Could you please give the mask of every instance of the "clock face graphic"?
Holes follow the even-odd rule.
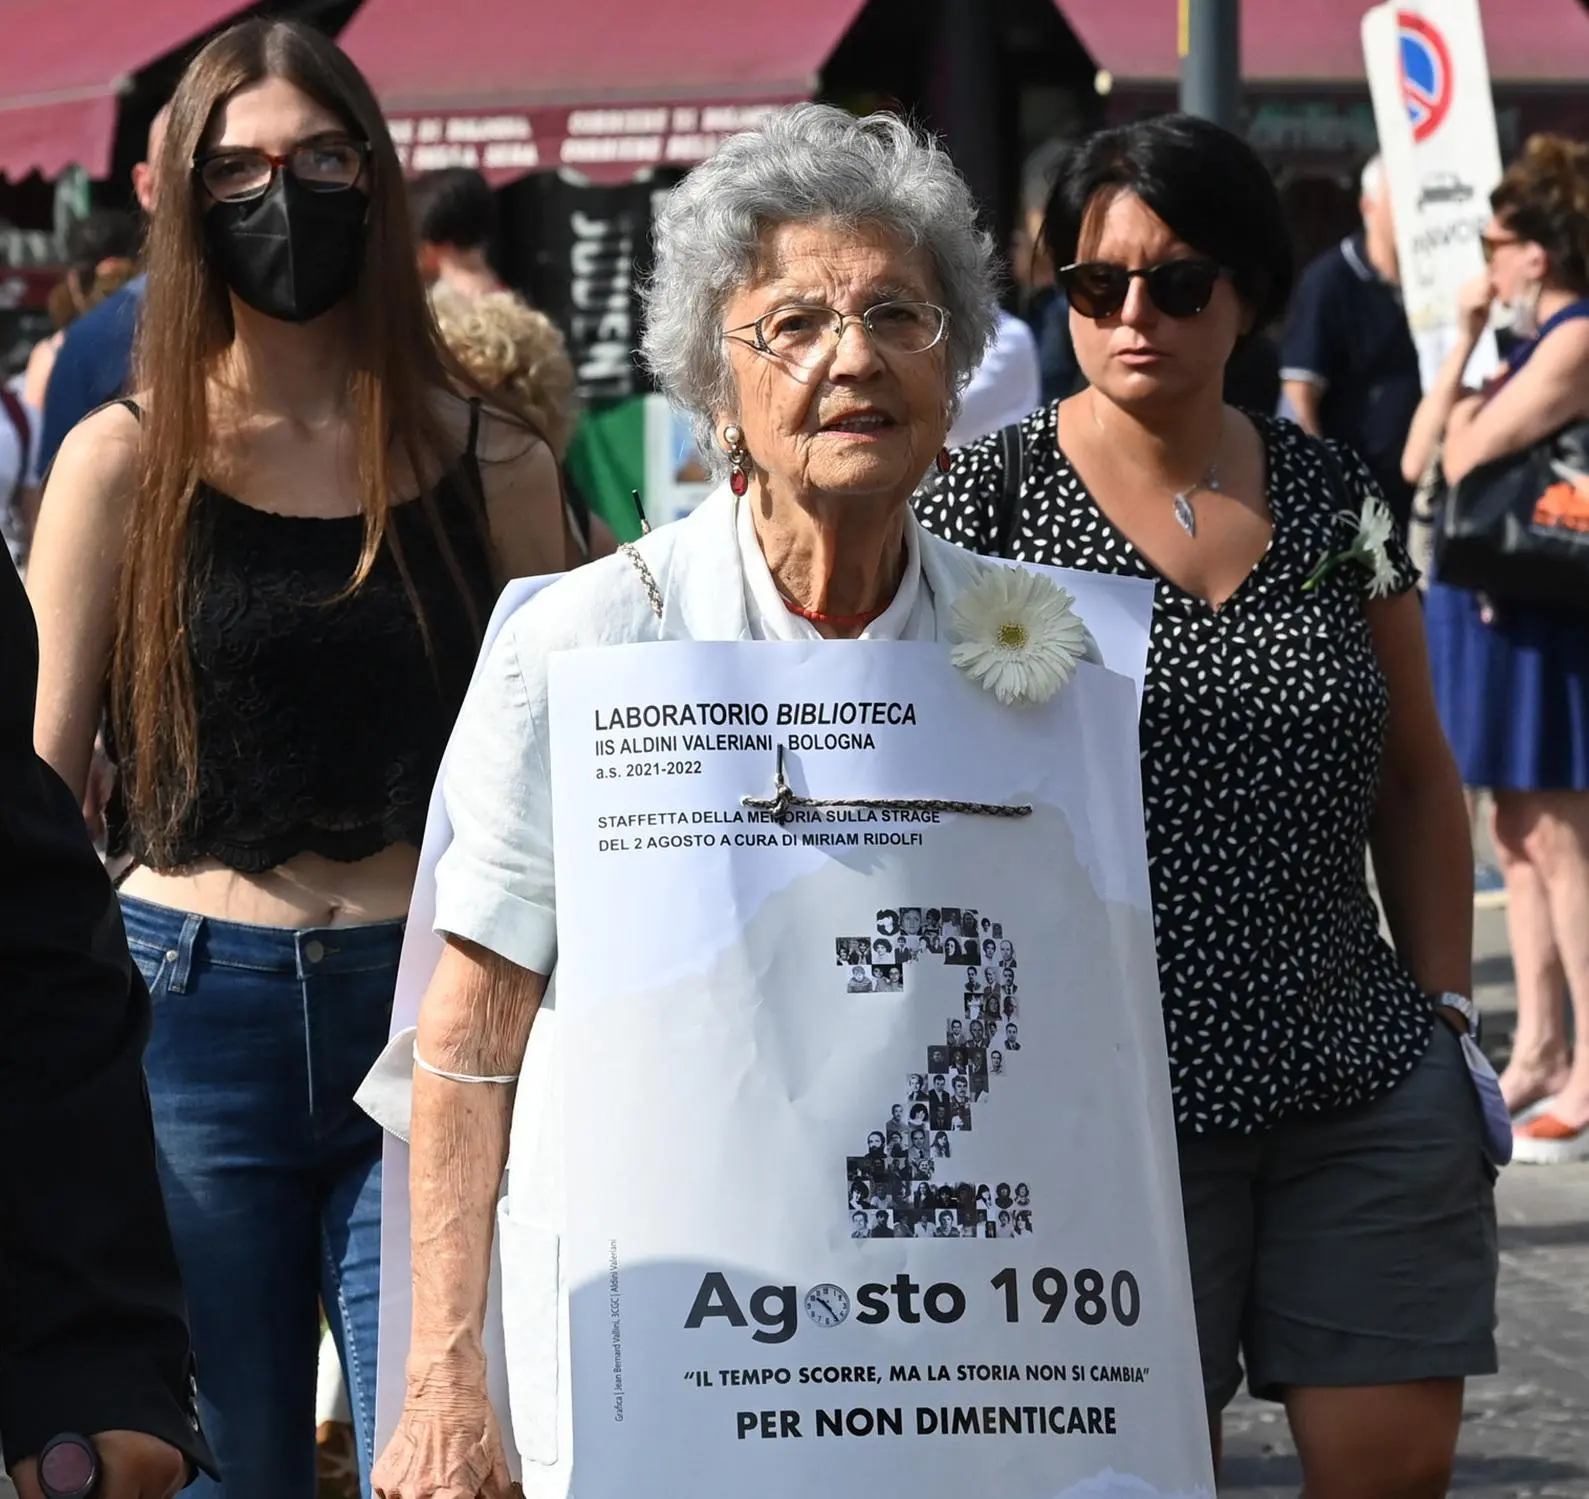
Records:
[[[816,1326],[826,1328],[836,1327],[847,1319],[851,1306],[849,1294],[838,1286],[830,1283],[823,1283],[813,1287],[806,1293],[803,1303],[807,1317]]]

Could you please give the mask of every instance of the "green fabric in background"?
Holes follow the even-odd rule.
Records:
[[[642,534],[632,492],[645,490],[645,438],[646,396],[625,399],[602,409],[588,410],[581,418],[565,459],[568,472],[595,514],[605,521],[621,541],[633,541]]]

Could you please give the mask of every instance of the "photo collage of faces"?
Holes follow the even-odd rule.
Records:
[[[836,939],[836,954],[849,993],[901,992],[905,965],[930,957],[965,970],[963,1013],[946,1020],[944,1044],[927,1047],[925,1071],[908,1074],[905,1100],[891,1104],[889,1117],[868,1136],[865,1154],[848,1158],[850,1237],[1017,1237],[1032,1232],[1031,1200],[1027,1183],[989,1185],[952,1181],[954,1135],[973,1130],[973,1111],[1020,1050],[1016,949],[999,924],[969,908],[906,908],[878,911],[875,935]]]

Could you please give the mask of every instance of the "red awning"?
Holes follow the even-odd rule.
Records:
[[[494,0],[366,0],[339,39],[379,96],[410,170],[466,164],[499,182],[533,171],[569,166],[599,181],[623,180],[650,166],[690,166],[710,155],[725,136],[756,122],[767,109],[811,96],[819,69],[863,6],[864,0],[582,0],[536,5]]]
[[[1261,83],[1288,81],[1360,82],[1365,78],[1359,29],[1367,0],[1241,0],[1242,73],[1247,81]],[[1579,87],[1589,72],[1589,14],[1578,0],[1481,0],[1491,77],[1498,82],[1569,82]],[[1058,7],[1096,62],[1119,82],[1171,80],[1179,74],[1177,0],[1057,0]]]
[[[131,74],[242,9],[242,0],[11,0],[5,7],[0,56],[0,174],[16,179],[36,170],[50,177],[77,163],[97,178],[109,174],[118,98]]]

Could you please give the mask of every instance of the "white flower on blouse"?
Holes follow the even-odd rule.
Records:
[[[1002,703],[1048,701],[1074,674],[1076,666],[1086,653],[1087,629],[1073,609],[1071,595],[1048,578],[1023,568],[996,566],[954,601],[953,622],[960,642],[952,650],[952,663],[980,685],[993,691]]]
[[[1371,495],[1364,499],[1358,525],[1356,547],[1365,566],[1369,568],[1371,576],[1366,590],[1370,598],[1388,597],[1396,583],[1396,568],[1389,556],[1387,544],[1393,532],[1394,523],[1389,510],[1377,495]]]
[[[1365,568],[1370,574],[1365,589],[1369,598],[1382,598],[1390,595],[1396,584],[1396,567],[1389,554],[1388,543],[1394,531],[1394,521],[1382,499],[1375,493],[1364,499],[1359,516],[1347,511],[1341,512],[1341,520],[1356,526],[1356,533],[1350,545],[1338,552],[1326,554],[1303,583],[1303,591],[1312,591],[1331,573],[1340,567],[1355,563]]]

